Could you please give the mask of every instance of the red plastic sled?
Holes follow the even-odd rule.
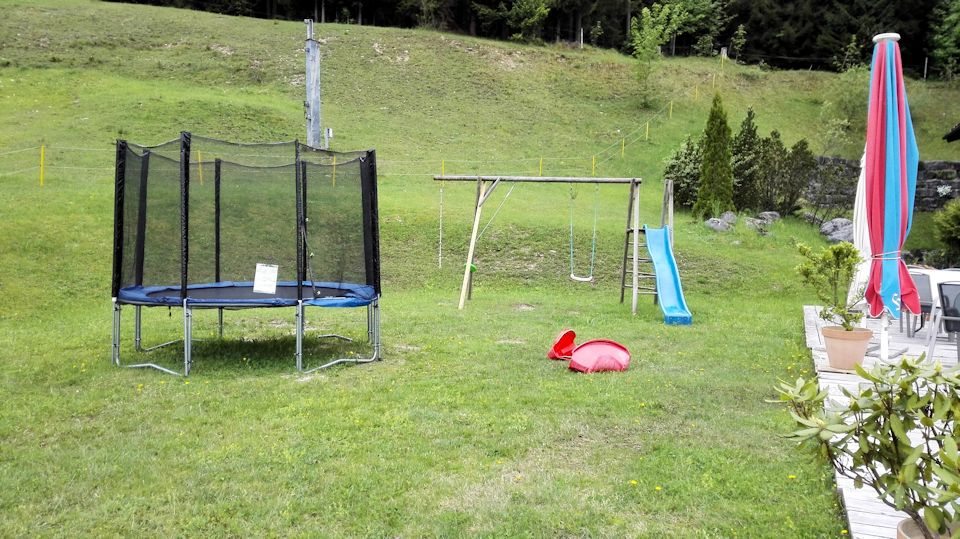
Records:
[[[575,347],[575,341],[576,335],[574,331],[569,329],[561,332],[555,340],[553,345],[547,353],[547,358],[557,360],[564,359],[562,360],[570,359]]]
[[[625,371],[629,366],[631,357],[629,351],[622,345],[612,340],[598,339],[585,342],[573,350],[569,366],[571,370],[587,373],[610,371]]]

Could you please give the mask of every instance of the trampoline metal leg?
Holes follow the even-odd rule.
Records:
[[[304,371],[304,373],[309,373],[343,363],[351,363],[355,364],[368,363],[380,360],[382,347],[381,344],[379,299],[372,302],[368,307],[368,333],[372,347],[372,353],[371,357],[365,358],[344,358],[336,359],[320,366]]]
[[[130,368],[152,368],[173,375],[180,375],[178,373],[166,368],[152,363],[148,363],[125,365],[121,365],[120,350],[121,315],[121,306],[114,298],[113,343],[113,361],[116,366]],[[139,314],[139,305],[137,309],[137,314]]]
[[[192,311],[188,305],[187,300],[184,300],[183,304],[184,320],[184,375],[188,376],[190,371],[192,359]]]
[[[221,340],[223,337],[223,308],[218,308],[218,335]]]
[[[372,344],[374,343],[373,324],[374,308],[374,304],[367,305],[367,310],[368,342]]]
[[[295,323],[296,327],[296,347],[295,351],[297,372],[303,371],[303,344],[304,322],[304,308],[302,300],[297,302],[296,311],[296,319]]]
[[[135,336],[135,350],[139,352],[148,352],[173,344],[180,342],[178,339],[165,342],[150,347],[144,348],[142,342],[142,305],[135,305],[135,322],[134,326]]]
[[[113,324],[112,347],[112,361],[116,366],[120,366],[120,333],[121,325],[120,321],[121,307],[114,297],[113,304]]]
[[[372,318],[371,329],[369,329],[371,336],[371,344],[373,345],[374,351],[373,360],[380,360],[382,357],[381,332],[381,314],[379,304],[379,300],[375,300],[371,305]]]
[[[143,352],[142,343],[142,329],[141,306],[136,304],[135,309],[135,350],[139,352]]]

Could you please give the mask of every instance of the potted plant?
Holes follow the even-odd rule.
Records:
[[[856,488],[867,486],[875,490],[883,503],[909,515],[898,528],[898,533],[909,533],[909,528],[916,528],[914,535],[898,535],[898,537],[931,539],[953,532],[953,537],[960,537],[960,529],[954,524],[960,521],[960,456],[956,439],[960,431],[960,371],[925,362],[922,355],[919,359],[906,358],[895,364],[878,364],[868,372],[858,365],[855,370],[864,380],[857,391],[843,390],[847,404],[829,402],[828,410],[823,407],[827,392],[819,390],[816,379],[798,379],[794,385],[782,382],[777,387],[781,402],[786,404],[799,429],[787,436],[802,444],[815,447],[839,474],[852,479]]]
[[[863,312],[852,308],[857,301],[848,302],[848,290],[861,257],[855,246],[847,242],[840,242],[824,248],[816,253],[806,244],[797,244],[798,251],[805,259],[796,269],[803,282],[814,288],[818,297],[824,304],[820,312],[821,318],[836,325],[823,327],[822,332],[829,364],[836,369],[851,370],[863,361],[869,342],[873,335],[871,330],[855,326],[863,318]]]

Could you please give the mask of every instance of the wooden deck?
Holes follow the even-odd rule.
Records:
[[[854,489],[852,480],[836,475],[836,482],[847,518],[851,537],[863,539],[896,538],[896,525],[907,516],[881,503],[871,488]],[[843,398],[840,388],[855,390],[861,381],[860,377],[854,373],[841,372],[829,367],[819,329],[824,324],[818,315],[818,308],[813,306],[803,306],[806,343],[811,352],[821,388],[827,390],[830,396],[826,405],[841,403]],[[899,330],[899,322],[893,320],[889,328],[891,360],[899,359],[902,353],[910,357],[917,357],[926,352],[928,334],[925,328],[912,337]],[[957,344],[941,336],[935,345],[934,357],[946,366],[957,364]],[[879,361],[879,346],[880,320],[868,319],[867,327],[874,330],[875,336],[863,365],[868,368]]]

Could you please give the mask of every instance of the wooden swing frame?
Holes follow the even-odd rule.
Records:
[[[633,245],[632,268],[632,312],[636,314],[639,290],[639,263],[639,235],[641,231],[639,223],[639,188],[642,182],[642,178],[598,178],[592,177],[500,176],[476,175],[436,175],[434,181],[475,182],[477,186],[474,218],[459,300],[458,309],[463,311],[472,283],[472,274],[470,270],[472,266],[478,238],[478,233],[483,205],[501,182],[550,183],[579,184],[630,184],[630,191],[627,218],[627,234],[632,234]]]

